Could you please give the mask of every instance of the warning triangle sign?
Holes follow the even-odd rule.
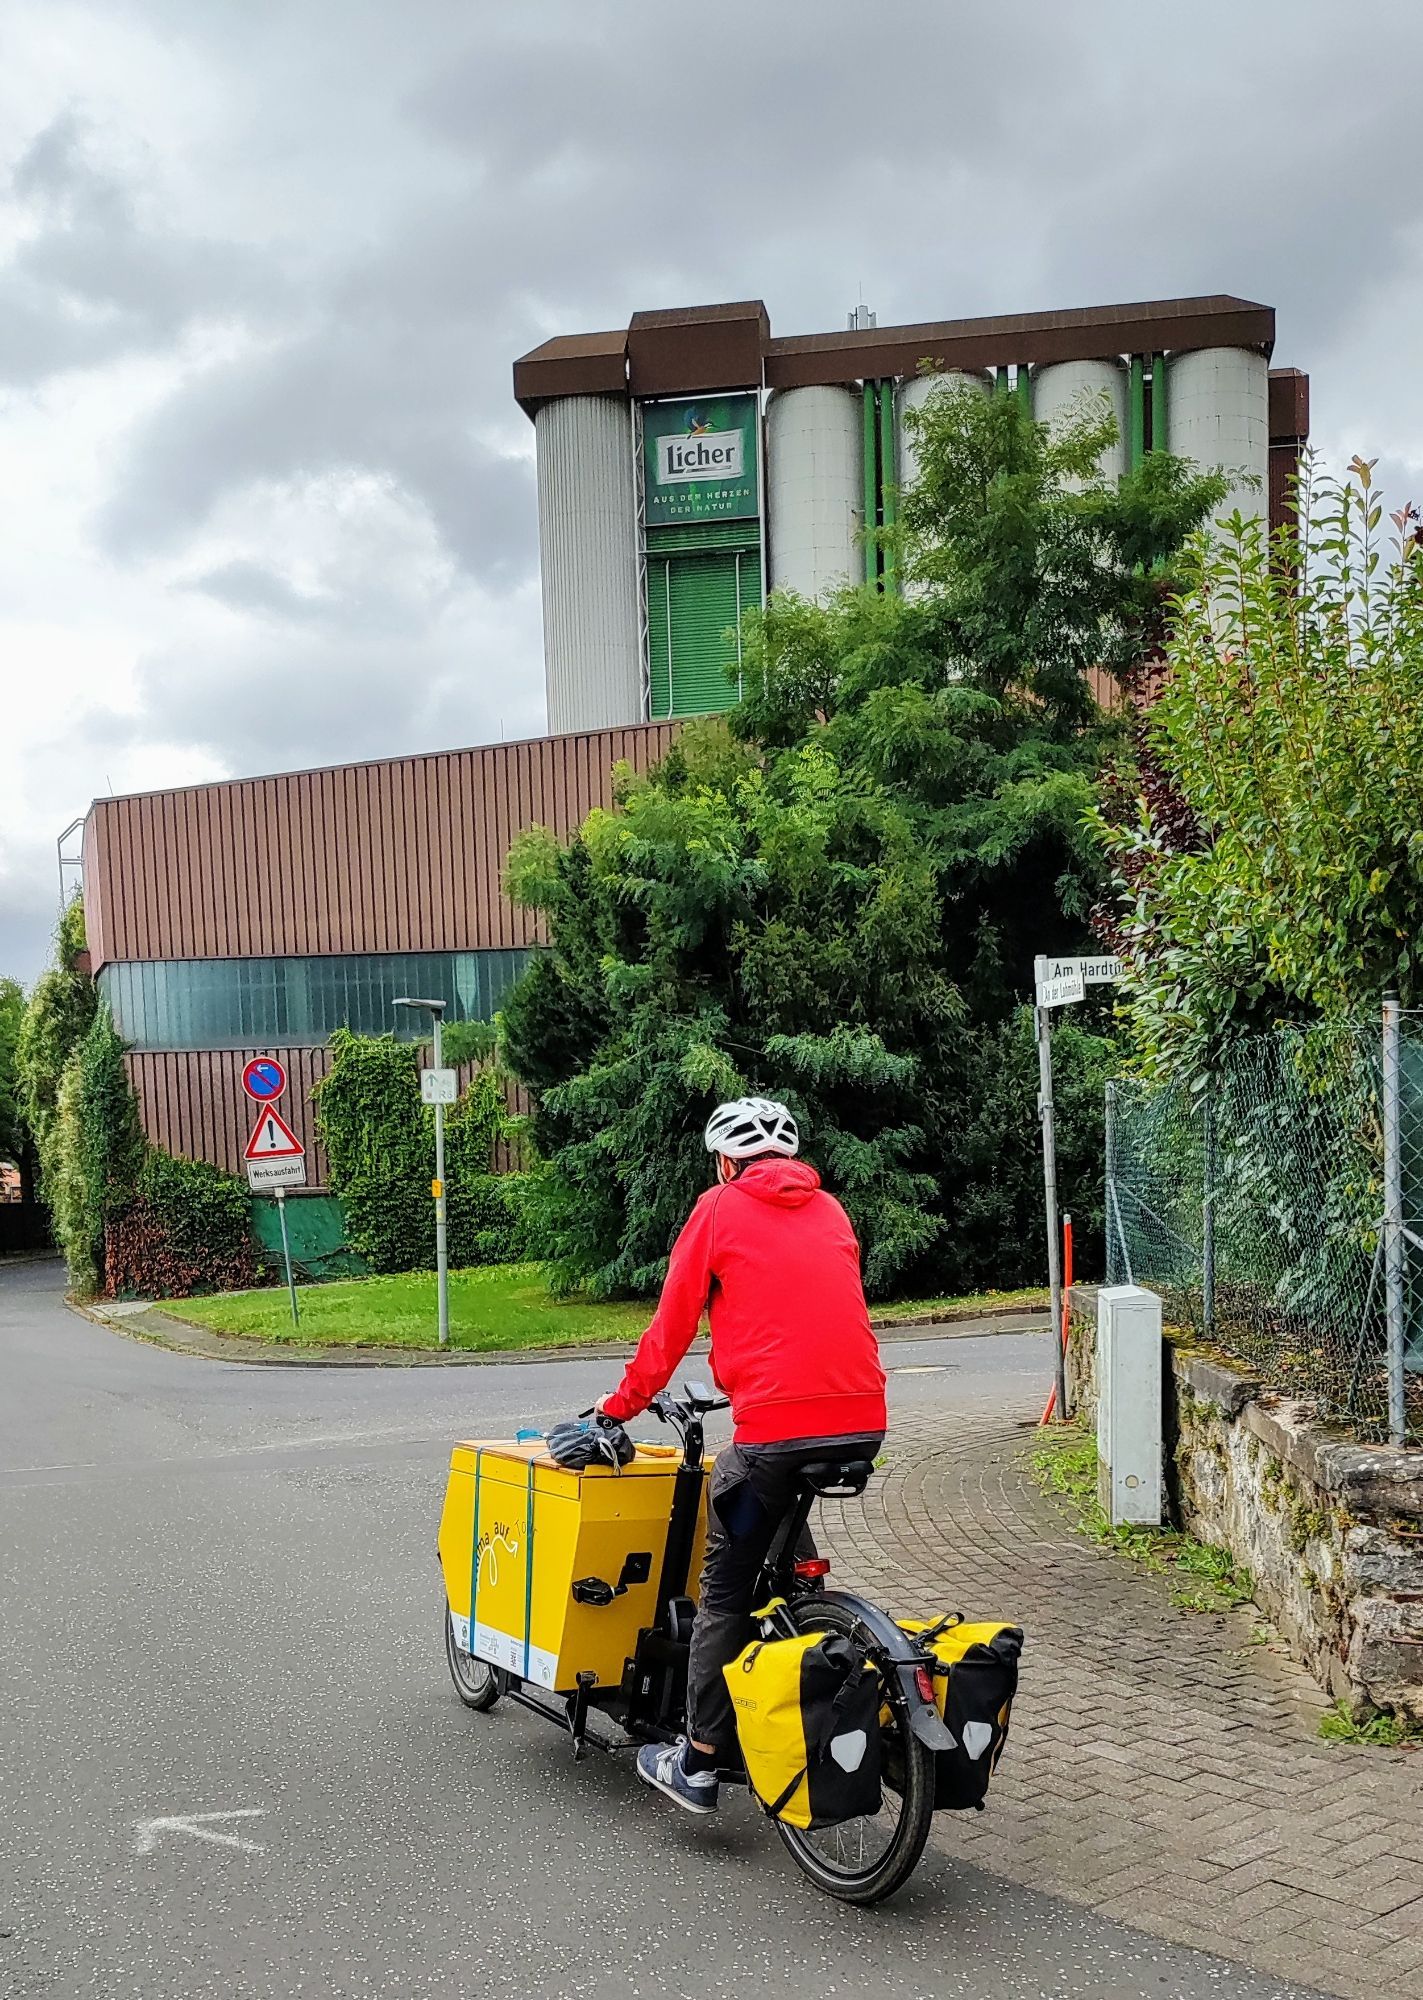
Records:
[[[263,1106],[244,1153],[244,1160],[257,1161],[301,1156],[304,1150],[300,1141],[278,1111],[270,1106]]]

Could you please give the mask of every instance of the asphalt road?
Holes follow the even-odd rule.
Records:
[[[559,1732],[506,1703],[490,1718],[465,1713],[445,1678],[434,1540],[449,1440],[567,1414],[608,1385],[609,1364],[585,1361],[468,1369],[310,1370],[226,1365],[144,1347],[66,1312],[53,1265],[0,1268],[0,1993],[9,1996],[545,1996],[756,1996],[800,1992],[907,2000],[914,1996],[1285,1996],[1295,1990],[1170,1946],[958,1863],[944,1824],[908,1891],[874,1913],[844,1909],[811,1890],[741,1794],[712,1823],[689,1820],[645,1793],[623,1760],[599,1756],[575,1767]],[[1046,1336],[1003,1335],[891,1347],[895,1400],[999,1410],[1043,1380]],[[236,1846],[143,1826],[156,1818],[214,1813],[243,1815],[204,1823]]]

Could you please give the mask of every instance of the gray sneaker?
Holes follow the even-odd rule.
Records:
[[[714,1811],[718,1806],[719,1784],[715,1771],[688,1773],[683,1762],[687,1741],[684,1736],[672,1745],[646,1745],[639,1751],[637,1759],[638,1775],[648,1784],[661,1792],[690,1812],[701,1814]]]

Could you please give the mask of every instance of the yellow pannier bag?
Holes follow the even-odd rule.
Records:
[[[898,1619],[901,1630],[917,1638],[927,1634],[938,1710],[955,1743],[953,1748],[935,1753],[935,1809],[961,1810],[980,1808],[1004,1748],[1018,1679],[1018,1664],[1024,1636],[1021,1628],[998,1621],[972,1623]]]
[[[770,1815],[797,1829],[821,1828],[880,1810],[879,1678],[858,1648],[841,1634],[811,1633],[783,1639],[756,1640],[723,1670],[736,1715],[738,1736],[752,1792]]]

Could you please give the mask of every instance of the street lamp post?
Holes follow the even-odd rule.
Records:
[[[447,1347],[449,1334],[447,1226],[444,1148],[444,1103],[437,1098],[435,1105],[435,1172],[432,1190],[435,1204],[438,1318],[438,1344],[442,1349]],[[436,999],[401,997],[392,1002],[396,1008],[427,1012],[433,1020],[433,1067],[438,1073],[442,1068],[442,1019],[446,1002]]]

